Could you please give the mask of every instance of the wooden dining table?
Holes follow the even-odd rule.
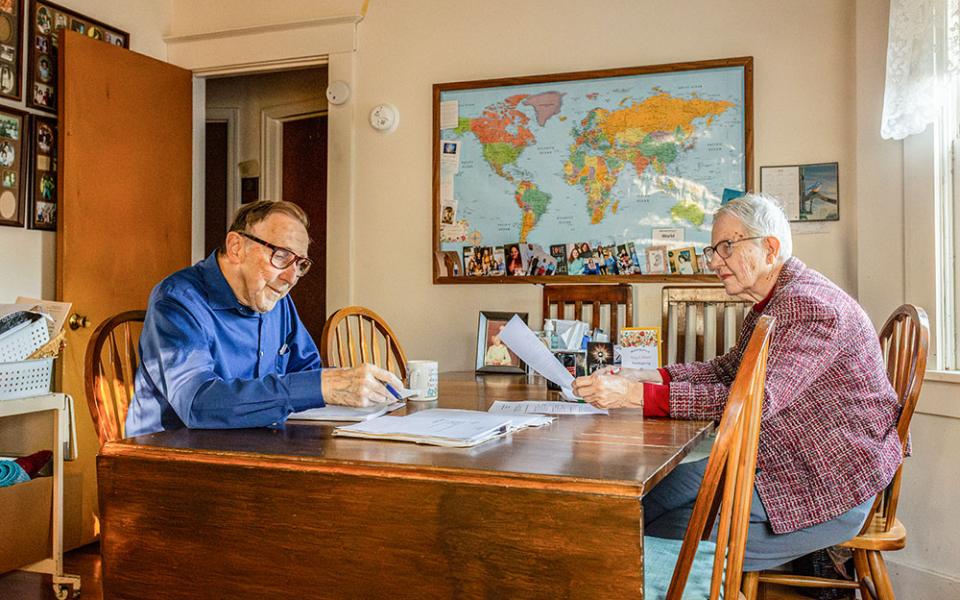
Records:
[[[107,443],[98,456],[104,598],[169,599],[256,598],[641,598],[643,585],[643,495],[672,470],[714,427],[708,422],[644,418],[639,410],[619,409],[607,415],[561,416],[548,426],[524,430],[466,449],[331,436],[335,423],[293,421],[271,428],[232,430],[173,430]],[[472,373],[441,373],[439,401],[407,403],[406,413],[434,407],[485,410],[496,400],[555,400],[540,377],[520,375],[476,375]]]

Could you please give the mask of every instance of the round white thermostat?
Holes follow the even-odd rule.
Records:
[[[370,114],[370,122],[372,127],[377,130],[383,132],[392,132],[398,127],[399,121],[399,111],[394,105],[387,103],[382,103],[374,107]]]
[[[343,81],[337,80],[329,84],[326,91],[326,97],[331,104],[338,105],[345,103],[349,97],[350,89],[348,85]]]

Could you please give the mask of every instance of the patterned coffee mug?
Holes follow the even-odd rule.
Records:
[[[407,375],[410,389],[417,391],[418,394],[408,399],[415,401],[429,401],[436,400],[438,396],[438,365],[437,361],[425,360],[411,360],[406,363]]]

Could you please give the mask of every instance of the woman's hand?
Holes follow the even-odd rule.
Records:
[[[635,369],[609,366],[595,372],[595,373],[612,374],[618,374],[630,380],[642,382],[649,382],[659,384],[663,383],[662,377],[658,369]]]
[[[634,381],[621,375],[612,374],[609,369],[602,369],[587,377],[580,377],[574,380],[573,387],[573,392],[598,408],[643,408],[643,383],[639,381]]]

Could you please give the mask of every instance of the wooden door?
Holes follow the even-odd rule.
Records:
[[[326,264],[327,116],[323,115],[283,122],[282,173],[282,192],[284,200],[295,202],[304,209],[310,221],[309,234],[313,242],[310,247],[310,256],[314,262],[312,270],[298,282],[291,293],[301,318],[314,340],[320,340],[326,316],[325,298]]]
[[[223,243],[227,231],[228,177],[229,169],[233,168],[228,161],[228,122],[206,121],[205,150],[205,257]]]
[[[67,348],[62,363],[62,390],[75,398],[80,458],[65,469],[65,547],[70,548],[91,541],[96,533],[96,506],[95,461],[98,445],[83,390],[83,358],[92,329],[107,317],[125,310],[145,308],[152,287],[170,273],[191,263],[192,77],[191,72],[70,31],[62,31],[59,56],[59,113],[60,117],[59,174],[60,207],[57,236],[57,299],[73,302],[74,313],[89,318],[89,327],[68,331]]]

